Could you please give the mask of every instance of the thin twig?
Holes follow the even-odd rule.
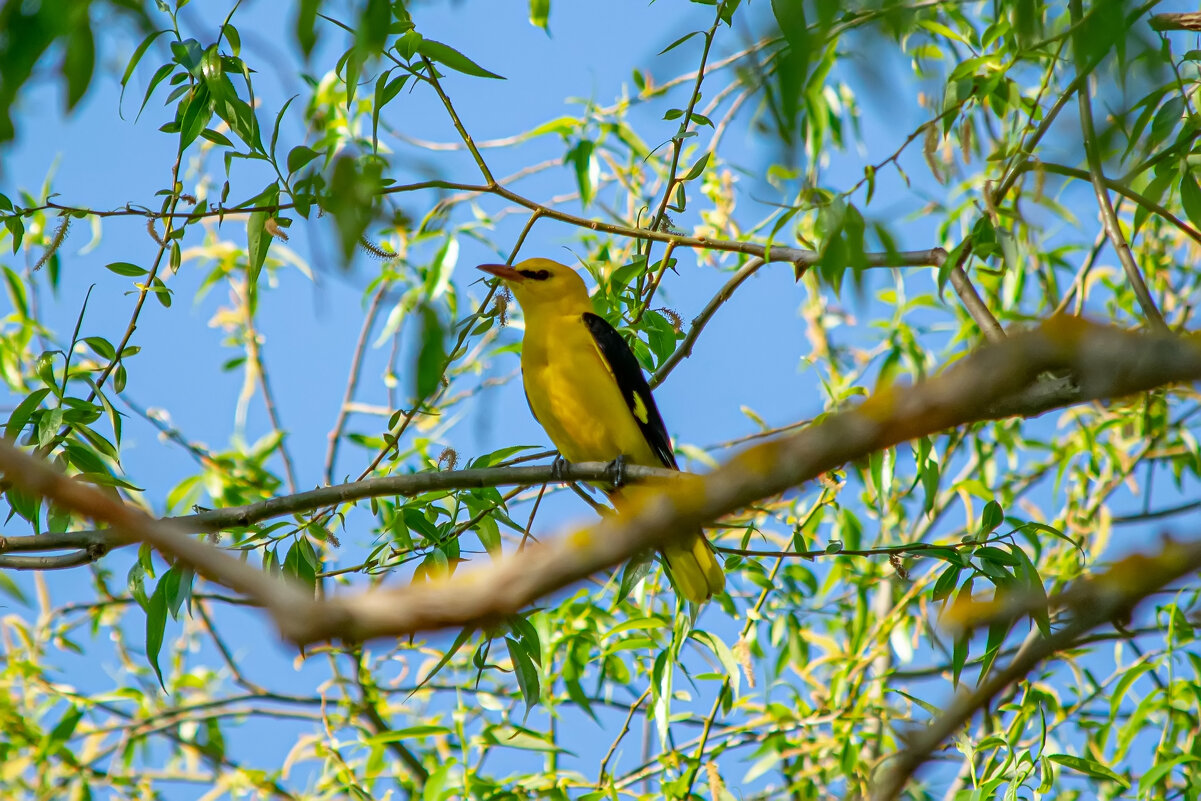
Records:
[[[995,343],[1005,340],[1005,334],[999,323],[980,297],[963,268],[971,253],[971,242],[967,241],[963,247],[957,262],[951,270],[950,281],[966,310],[980,328],[982,333],[988,341]]]
[[[1166,220],[1188,237],[1201,245],[1201,232],[1159,203],[1131,188],[1122,181],[1102,176],[1101,177],[1105,187],[1129,199]],[[1026,163],[1019,171],[1037,170],[1079,179],[1091,181],[1093,175],[1089,171],[1049,162]]]
[[[343,398],[336,421],[328,436],[328,441],[324,471],[325,484],[332,484],[338,449],[345,425],[350,413],[350,408],[361,374],[362,363],[369,335],[390,285],[385,282],[377,289],[367,309],[353,353]]]
[[[1159,331],[1168,331],[1167,326],[1148,289],[1122,230],[1108,193],[1092,115],[1092,106],[1088,90],[1078,92],[1081,127],[1087,162],[1104,229],[1116,253],[1137,300],[1152,329]],[[1075,49],[1078,76],[1087,78],[1091,71],[1085,71],[1081,68],[1084,58],[1079,38],[1082,34],[1077,29]],[[1081,0],[1069,0],[1069,8],[1074,24],[1078,25],[1083,16]]]
[[[666,177],[663,194],[649,226],[651,230],[658,230],[663,219],[677,181],[676,176],[685,140],[682,135],[687,133],[696,105],[701,95],[701,87],[705,74],[705,68],[714,37],[720,22],[726,0],[717,0],[714,21],[709,30],[703,34],[704,44],[692,91],[682,117],[678,132],[673,138],[673,152],[671,162]],[[649,245],[645,256],[649,267],[650,251]]]
[[[621,729],[607,751],[599,766],[597,788],[602,786],[606,773],[607,766],[619,745],[629,731],[632,719],[641,705],[651,693],[651,688],[649,684],[642,694],[629,708]]]
[[[282,425],[264,361],[262,357],[262,346],[254,322],[251,299],[254,288],[247,283],[241,301],[243,306],[247,357],[247,369],[255,371],[269,422],[278,441],[278,451],[281,458],[289,491],[296,492],[297,486],[295,470],[286,442],[286,432]]]
[[[691,321],[688,332],[670,356],[666,358],[649,381],[649,385],[653,388],[661,384],[682,360],[690,356],[696,341],[705,327],[717,311],[733,294],[744,281],[759,270],[767,262],[762,258],[752,258],[736,271],[721,289],[709,301],[698,316]]]
[[[356,678],[362,697],[359,707],[373,732],[378,736],[387,734],[393,730],[384,719],[377,708],[378,693],[373,684],[369,685],[368,680],[370,676],[365,664],[365,655],[362,649],[358,649]],[[428,781],[429,773],[422,763],[411,750],[395,737],[388,737],[386,741],[387,746],[402,762],[412,777],[415,787],[420,791]]]
[[[460,119],[450,99],[441,86],[433,62],[427,57],[423,55],[421,59],[427,70],[427,74],[421,77],[429,83],[434,89],[451,119],[455,129],[471,154],[484,179],[489,186],[494,186],[496,182],[479,149],[476,145]]]

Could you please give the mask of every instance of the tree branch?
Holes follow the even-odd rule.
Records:
[[[1148,289],[1122,230],[1109,196],[1092,116],[1092,108],[1088,90],[1086,85],[1085,90],[1078,93],[1081,128],[1091,181],[1096,195],[1104,229],[1117,255],[1137,300],[1151,327],[1156,330],[1167,331],[1167,326]],[[1079,77],[1089,75],[1092,71],[1081,68],[1084,60],[1078,40],[1083,34],[1077,29],[1076,56]],[[1070,0],[1069,5],[1074,25],[1078,26],[1082,17],[1081,0]]]
[[[242,506],[202,511],[194,514],[157,520],[182,534],[211,533],[234,528],[245,528],[270,519],[375,497],[402,495],[409,496],[434,491],[506,486],[531,486],[557,480],[553,465],[523,467],[509,467],[416,473],[379,477],[292,494]],[[19,569],[52,569],[70,567],[94,561],[110,550],[132,543],[111,528],[9,537],[0,536],[0,567]],[[609,462],[569,464],[558,474],[564,482],[607,480],[611,475]],[[679,476],[675,470],[629,465],[625,473],[630,480],[669,479]],[[4,556],[9,553],[50,551],[78,549],[78,553],[54,557],[26,557]]]
[[[909,439],[991,417],[989,411],[1032,384],[1043,371],[1075,371],[1080,400],[1121,396],[1184,380],[1201,380],[1201,348],[1193,338],[1131,334],[1069,318],[1057,318],[1030,332],[1016,335],[967,357],[943,375],[913,387],[886,388],[852,411],[831,415],[819,426],[748,449],[705,477],[682,475],[677,482],[632,488],[630,513],[537,546],[489,567],[436,582],[331,599],[302,620],[283,621],[282,635],[300,644],[339,638],[354,641],[464,625],[476,625],[499,619],[544,596],[645,549],[668,542],[675,532],[692,530],[737,509],[797,485],[850,460]]]

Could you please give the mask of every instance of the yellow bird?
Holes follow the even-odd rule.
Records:
[[[678,469],[671,442],[638,362],[619,332],[594,312],[585,283],[571,267],[546,259],[528,259],[512,267],[504,265],[482,265],[478,268],[504,280],[523,310],[525,325],[521,362],[525,389],[530,408],[564,459],[570,462],[610,461],[623,457],[633,464]],[[700,531],[661,550],[669,576],[679,595],[698,605],[724,589],[724,573],[708,540]]]

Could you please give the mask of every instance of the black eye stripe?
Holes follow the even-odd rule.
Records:
[[[539,270],[520,270],[519,273],[525,277],[534,280],[544,280],[548,278],[550,274],[548,270],[544,269]]]

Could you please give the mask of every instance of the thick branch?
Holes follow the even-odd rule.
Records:
[[[314,604],[311,594],[292,582],[274,578],[221,550],[188,535],[187,531],[168,521],[157,521],[136,508],[123,502],[115,494],[67,477],[41,459],[21,451],[6,439],[0,439],[0,471],[11,484],[32,495],[51,500],[59,506],[112,526],[118,540],[147,543],[164,553],[188,564],[207,577],[245,594],[270,610],[276,618],[291,614],[304,614],[306,608]]]
[[[1132,334],[1059,316],[1030,332],[1019,334],[962,359],[946,373],[914,387],[887,387],[853,410],[829,416],[821,425],[747,449],[704,478],[685,474],[628,489],[629,512],[559,539],[533,546],[490,567],[430,583],[318,601],[296,585],[267,574],[193,537],[172,522],[156,521],[101,490],[66,477],[5,441],[0,443],[0,470],[21,489],[113,526],[125,540],[145,542],[267,607],[283,637],[300,645],[333,639],[357,641],[435,629],[487,623],[515,612],[539,598],[738,509],[791,488],[844,463],[913,438],[991,417],[993,409],[1025,391],[1045,372],[1072,371],[1079,389],[1078,400],[1117,397],[1178,382],[1201,380],[1201,348],[1196,337]],[[409,477],[435,488],[455,474],[429,473]],[[468,472],[481,482],[495,478],[495,471],[459,471],[452,483],[461,486]],[[389,479],[375,479],[355,484],[359,491]],[[339,494],[346,501],[344,487],[313,491]],[[281,505],[271,501],[258,505],[263,512]],[[539,468],[510,468],[510,474]]]
[[[664,544],[678,531],[689,531],[730,512],[793,487],[846,462],[912,438],[990,417],[990,410],[1030,386],[1043,371],[1073,370],[1082,400],[1120,396],[1180,381],[1201,379],[1201,349],[1193,338],[1131,334],[1069,318],[1058,318],[1031,332],[1017,335],[966,358],[943,375],[916,386],[885,389],[852,411],[831,415],[820,425],[749,449],[705,477],[686,476],[670,486],[634,488],[629,513],[556,540],[534,546],[485,570],[469,571],[439,582],[332,599],[318,609],[319,614],[280,623],[285,637],[302,644],[334,638],[358,640],[481,623],[501,618],[548,594],[650,547]]]

